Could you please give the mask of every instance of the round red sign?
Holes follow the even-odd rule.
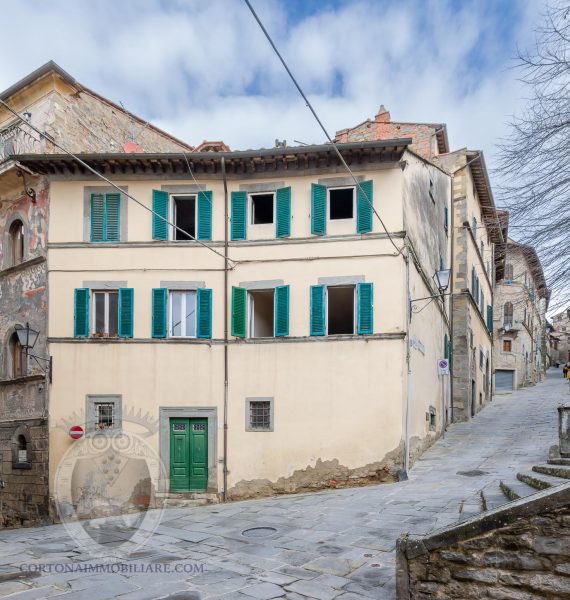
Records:
[[[84,431],[82,427],[80,426],[72,426],[69,431],[69,435],[74,439],[78,439],[80,438],[84,435]]]

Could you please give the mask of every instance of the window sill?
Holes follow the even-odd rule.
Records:
[[[32,468],[32,466],[30,462],[26,462],[24,463],[15,463],[12,465],[12,469],[23,470],[28,470]]]
[[[41,381],[45,381],[46,377],[44,374],[36,374],[32,375],[28,375],[15,378],[4,379],[0,380],[0,387],[3,387],[13,385],[17,385],[34,382]]]
[[[11,266],[4,269],[0,271],[0,276],[5,276],[13,273],[18,272],[39,264],[46,262],[46,256],[39,256],[24,261],[16,265]]]

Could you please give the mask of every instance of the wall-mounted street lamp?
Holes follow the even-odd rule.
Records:
[[[422,298],[410,299],[410,306],[411,308],[410,313],[419,313],[430,304],[433,300],[450,294],[446,292],[449,287],[451,278],[451,269],[443,269],[435,272],[433,277],[435,281],[439,294],[424,297]],[[416,302],[422,301],[425,300],[430,300],[425,305],[420,308],[412,305]]]
[[[44,373],[49,376],[50,384],[52,381],[53,361],[51,356],[48,358],[41,357],[30,353],[29,350],[34,347],[39,336],[39,332],[29,327],[29,323],[26,323],[26,327],[22,328],[16,329],[18,340],[22,348],[24,348],[26,355],[34,359],[38,364]],[[47,364],[45,368],[41,365],[39,361],[43,361]]]

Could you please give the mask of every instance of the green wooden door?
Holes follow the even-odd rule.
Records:
[[[208,434],[207,419],[170,418],[170,491],[206,491],[208,476]]]
[[[207,419],[190,419],[190,485],[189,489],[192,491],[206,491],[207,487],[208,473],[208,436]]]

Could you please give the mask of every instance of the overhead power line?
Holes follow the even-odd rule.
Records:
[[[234,265],[238,262],[225,256],[221,253],[173,223],[143,203],[120,187],[88,164],[79,157],[60,144],[50,135],[41,131],[31,124],[8,104],[0,98],[0,103],[11,113],[18,118],[21,122],[29,127],[39,135],[49,141],[56,147],[75,160],[90,172],[110,185],[118,191],[155,216],[161,219],[176,230],[179,231],[191,239],[214,253],[224,259],[228,258]],[[193,174],[190,169],[194,181],[196,181]]]
[[[339,150],[337,145],[333,140],[305,94],[279,51],[265,27],[252,6],[249,0],[244,0],[249,9],[287,72],[318,124],[324,133],[328,141],[334,149],[339,159],[354,181],[356,186],[371,208],[398,254],[402,254],[402,250],[397,246],[385,225],[382,219],[358,181]]]

